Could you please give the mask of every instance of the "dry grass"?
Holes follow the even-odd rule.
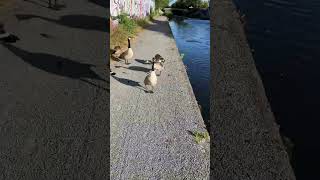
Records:
[[[136,20],[137,26],[132,29],[129,32],[126,26],[125,28],[125,25],[121,24],[113,31],[110,34],[110,47],[113,47],[118,45],[120,46],[127,45],[127,38],[130,37],[134,38],[135,37],[139,34],[138,33],[142,31],[144,27],[145,27],[150,23],[149,21],[145,19],[145,20]]]
[[[7,14],[9,10],[12,6],[13,5],[13,1],[11,0],[0,0],[0,21],[3,21],[3,19]]]
[[[145,19],[130,20],[130,23],[119,24],[117,28],[110,33],[110,47],[111,49],[115,47],[115,46],[119,46],[123,48],[122,50],[125,50],[127,47],[127,38],[130,37],[134,40],[135,37],[142,31],[143,31],[144,27],[148,26],[150,23],[150,19],[148,18],[143,18]]]

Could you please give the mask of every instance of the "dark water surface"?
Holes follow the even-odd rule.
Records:
[[[203,117],[206,122],[210,118],[209,115],[210,105],[209,100],[210,92],[209,94],[210,68],[210,21],[205,20],[189,19],[183,20],[173,20],[169,22],[172,31],[178,47],[180,53],[184,54],[183,61],[187,68],[187,72],[197,100],[202,108],[202,113]]]
[[[320,159],[320,87],[320,0],[264,0],[260,1],[238,0],[234,0],[239,9],[246,15],[247,23],[245,27],[249,43],[254,52],[254,56],[258,70],[262,77],[269,101],[278,123],[282,134],[290,138],[294,144],[292,163],[297,179],[320,179],[319,167]]]

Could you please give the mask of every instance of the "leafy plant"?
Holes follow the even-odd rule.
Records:
[[[164,14],[167,18],[168,16],[168,18],[170,21],[173,17],[173,13],[171,12],[167,12]]]
[[[169,3],[169,0],[155,0],[155,6],[156,10],[159,9],[161,9],[167,7]]]
[[[123,13],[124,14],[120,14],[118,17],[120,26],[122,26],[123,29],[131,34],[134,34],[138,24],[133,19],[129,18],[129,16],[127,14]]]
[[[191,6],[195,8],[207,8],[209,7],[209,3],[207,1],[199,0],[178,0],[170,7],[177,8],[181,8],[186,9],[190,7]]]
[[[122,13],[115,18],[118,19],[119,23],[118,27],[113,31],[111,31],[110,36],[110,43],[111,47],[119,45],[121,46],[126,45],[127,39],[128,37],[132,37],[136,35],[142,28],[148,25],[149,21],[148,22],[148,17],[144,18],[138,18],[134,19],[129,17],[129,15],[125,13]]]
[[[183,52],[182,54],[181,52],[180,56],[183,61],[184,56]]]
[[[197,143],[198,144],[199,144],[205,141],[210,139],[209,133],[207,132],[199,132],[197,131],[193,133],[195,140]]]

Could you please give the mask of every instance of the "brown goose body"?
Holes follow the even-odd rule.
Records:
[[[129,60],[132,59],[133,55],[133,51],[131,47],[130,40],[130,38],[128,38],[128,49],[121,54],[120,57],[122,59],[124,59],[126,64],[128,64]]]
[[[146,76],[144,80],[145,87],[148,91],[147,86],[151,86],[152,90],[151,92],[155,91],[154,90],[155,85],[156,87],[157,82],[157,78],[154,67],[154,63],[153,62],[152,69],[148,75]]]
[[[121,53],[122,53],[121,48],[120,46],[116,46],[114,49],[114,52],[112,54],[113,57],[118,58],[120,57]]]

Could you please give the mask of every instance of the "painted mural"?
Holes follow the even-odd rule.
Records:
[[[116,16],[123,12],[128,14],[132,17],[144,17],[150,14],[151,9],[154,9],[155,5],[155,0],[110,0],[110,15],[112,16]]]

